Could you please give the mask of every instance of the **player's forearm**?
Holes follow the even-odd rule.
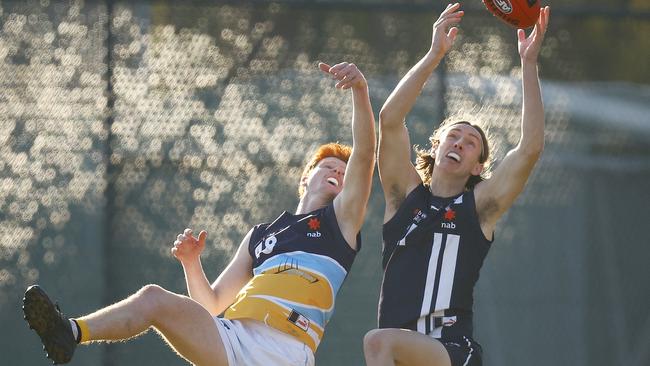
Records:
[[[369,92],[367,86],[360,88],[353,88],[352,93],[353,110],[352,121],[353,143],[353,153],[367,161],[374,163],[375,148],[376,144],[375,131],[375,121],[369,96]]]
[[[355,243],[354,239],[363,222],[366,206],[370,192],[375,159],[375,123],[367,87],[353,89],[353,104],[353,150],[347,165],[344,188],[335,201],[336,214],[342,231],[349,243]]]
[[[204,307],[214,315],[217,315],[218,302],[217,297],[208,280],[202,267],[200,260],[196,260],[188,263],[183,263],[183,268],[189,297],[201,304]]]
[[[522,61],[522,76],[523,96],[521,138],[519,148],[525,153],[534,157],[540,155],[544,146],[544,127],[545,123],[544,110],[538,74],[538,70],[536,62]]]
[[[398,125],[402,124],[406,116],[412,108],[421,92],[424,85],[441,60],[442,56],[433,52],[429,52],[415,65],[409,71],[400,81],[395,89],[388,98],[382,108],[380,114],[380,122],[383,128],[397,127]]]

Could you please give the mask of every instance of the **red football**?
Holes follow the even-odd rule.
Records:
[[[540,14],[540,0],[482,0],[487,9],[494,15],[513,27],[525,29],[534,26]]]

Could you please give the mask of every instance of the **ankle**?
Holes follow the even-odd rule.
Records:
[[[77,319],[70,319],[71,323],[73,323],[72,329],[75,336],[77,344],[85,343],[90,341],[90,333],[87,324],[85,320]]]

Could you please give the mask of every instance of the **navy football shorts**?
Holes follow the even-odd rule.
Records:
[[[450,357],[452,366],[482,366],[482,349],[480,345],[471,338],[463,336],[459,337],[449,337],[438,339],[437,340],[441,342],[446,349]]]

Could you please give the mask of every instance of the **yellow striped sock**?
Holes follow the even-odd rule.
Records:
[[[77,324],[80,332],[80,344],[83,343],[91,341],[89,329],[87,324],[86,321],[78,319],[74,319],[74,320]]]

